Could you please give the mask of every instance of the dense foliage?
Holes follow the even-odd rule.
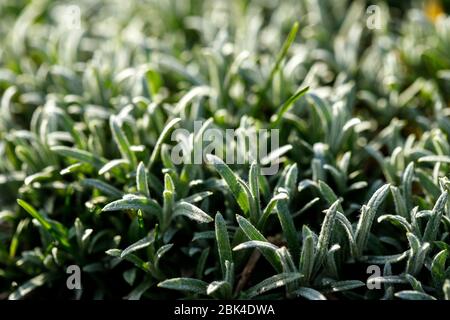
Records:
[[[195,298],[354,299],[450,299],[450,201],[448,195],[450,188],[450,18],[444,13],[447,5],[439,1],[376,1],[276,0],[230,1],[198,0],[77,1],[82,24],[77,28],[77,7],[71,7],[74,21],[68,19],[66,2],[12,0],[0,1],[0,299],[42,298],[93,299],[121,298],[134,299]],[[280,129],[280,169],[276,175],[264,176],[258,163],[226,164],[218,157],[209,156],[210,164],[173,164],[171,132],[181,127],[194,133],[194,121],[203,120],[203,128],[236,129],[243,134],[252,129]],[[82,291],[66,288],[67,268],[73,264],[82,268]],[[366,9],[376,3],[378,26],[369,29],[367,21],[375,16]],[[203,143],[198,132],[185,142],[192,147]],[[376,280],[370,277],[378,267],[381,271]]]

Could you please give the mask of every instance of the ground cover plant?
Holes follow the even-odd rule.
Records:
[[[8,0],[0,2],[0,299],[172,299],[176,298],[247,299],[450,299],[450,177],[450,32],[449,3],[445,1],[328,1],[324,0],[180,1],[87,1],[68,2]],[[176,145],[171,134],[181,128],[192,134],[183,142],[192,157],[196,146],[204,147],[202,133],[212,128],[223,132],[230,128],[243,135],[253,130],[276,129],[279,133],[279,147],[264,160],[279,159],[279,170],[273,175],[262,175],[264,162],[228,163],[219,155],[208,155],[208,163],[174,163],[172,153]],[[68,288],[68,278],[78,266],[81,271],[81,288]],[[197,121],[202,123],[199,131],[194,130]],[[235,146],[238,155],[244,151]]]

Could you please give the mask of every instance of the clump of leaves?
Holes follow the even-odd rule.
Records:
[[[170,1],[124,2],[78,1],[81,15],[78,29],[59,19],[66,7],[46,1],[5,1],[0,4],[0,254],[0,300],[62,296],[71,299],[142,299],[191,298],[234,299],[450,299],[450,205],[449,201],[450,135],[450,19],[446,13],[431,15],[420,3],[404,1],[400,12],[389,2],[378,2],[382,18],[378,29],[367,29],[366,1],[328,1],[297,0],[262,2],[220,1]],[[204,147],[202,134],[208,129],[235,129],[242,138],[251,130],[279,129],[280,146],[259,163],[227,164],[219,153],[208,155],[204,164],[174,163],[171,155],[179,142],[192,159],[197,147]],[[74,264],[82,269],[82,290],[66,289],[67,268]],[[277,158],[280,169],[275,175],[265,176],[260,168]],[[171,134],[178,128],[189,133],[177,142]],[[244,152],[233,144],[230,149],[239,157]],[[368,270],[381,270],[374,277]]]

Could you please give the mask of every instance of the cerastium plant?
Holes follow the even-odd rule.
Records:
[[[163,1],[78,1],[80,24],[68,24],[62,18],[66,2],[4,0],[0,5],[0,299],[48,298],[87,299],[157,299],[180,298],[244,299],[450,299],[450,170],[450,19],[442,6],[430,10],[413,1],[378,1],[377,5],[382,18],[373,29],[367,22],[369,1],[322,1],[300,0],[248,1]],[[68,270],[80,268],[81,289],[67,287]],[[248,149],[260,150],[263,142],[269,150],[260,157],[248,157]],[[232,140],[224,140],[231,131]]]

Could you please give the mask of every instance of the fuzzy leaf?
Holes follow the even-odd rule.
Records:
[[[188,278],[172,278],[174,279],[169,279],[159,283],[157,287],[168,289],[181,291],[185,291],[200,294],[206,294],[207,289],[208,285],[206,282],[200,280]]]
[[[436,240],[436,238],[444,210],[448,197],[448,193],[446,190],[439,198],[436,203],[433,209],[432,214],[427,224],[424,232],[423,241],[432,241]]]
[[[160,153],[162,145],[165,140],[175,125],[181,121],[181,119],[179,118],[174,118],[165,126],[163,130],[159,136],[157,141],[154,147],[148,163],[148,170],[152,170],[151,169],[155,163]]]
[[[213,219],[209,215],[199,208],[189,203],[185,202],[180,202],[175,206],[173,214],[173,217],[181,215],[185,216],[192,220],[196,221],[200,223],[208,223],[213,221]]]
[[[251,298],[255,297],[261,294],[266,292],[286,285],[301,278],[303,276],[299,273],[282,273],[275,275],[264,280],[247,290],[247,297]]]
[[[130,210],[140,210],[147,211],[158,216],[161,214],[161,207],[154,200],[141,196],[132,195],[128,194],[123,196],[123,199],[117,200],[110,203],[105,206],[102,211],[108,212],[107,211]]]
[[[402,291],[395,293],[395,296],[403,300],[435,300],[437,299],[432,296],[422,292],[411,290],[406,290]]]
[[[143,195],[149,198],[150,196],[150,192],[149,190],[146,169],[143,163],[141,162],[140,162],[137,169],[136,178],[136,183],[138,192],[139,192]]]
[[[112,133],[112,135],[118,147],[123,158],[128,160],[132,167],[135,168],[137,162],[136,157],[134,153],[130,148],[130,144],[125,134],[120,125],[117,117],[113,115],[110,118],[110,126]]]
[[[225,221],[220,213],[217,213],[215,219],[215,235],[218,248],[219,257],[223,275],[225,277],[226,268],[225,267],[225,262],[228,261],[233,262],[233,257],[230,242],[227,230]]]
[[[378,209],[386,197],[389,191],[389,184],[386,184],[377,190],[373,195],[366,206],[365,205],[361,211],[361,214],[356,230],[355,236],[359,255],[361,255],[367,243],[372,225]]]
[[[299,241],[291,213],[289,212],[288,205],[286,200],[281,200],[277,202],[277,210],[279,221],[280,221],[284,236],[286,237],[289,249],[292,254],[294,261],[298,261],[300,254],[300,246]]]
[[[251,224],[248,220],[241,216],[237,215],[236,218],[239,225],[249,240],[254,240],[264,242],[268,242],[268,240]],[[281,266],[279,258],[277,254],[271,250],[263,249],[261,247],[261,252],[273,267],[279,272],[281,271]]]
[[[294,294],[297,296],[301,296],[309,300],[327,300],[325,296],[323,295],[318,291],[311,288],[303,287],[301,287],[294,291]]]
[[[122,251],[120,257],[123,258],[129,254],[141,249],[145,248],[149,246],[154,242],[154,238],[152,237],[146,237],[132,244]]]
[[[323,262],[326,256],[332,235],[333,229],[335,222],[338,207],[341,201],[337,200],[332,205],[326,212],[325,218],[324,218],[319,236],[316,251],[317,249],[316,262],[316,266],[319,267]]]
[[[106,160],[91,153],[87,151],[63,146],[55,146],[50,149],[59,155],[75,159],[79,161],[93,166],[98,169],[102,168],[107,162]]]
[[[238,178],[233,172],[221,159],[216,156],[212,155],[206,155],[207,159],[209,163],[210,163],[214,166],[216,170],[225,181],[230,189],[233,195],[243,212],[245,213],[249,212],[250,207],[249,200],[245,191],[241,184],[238,182]]]

